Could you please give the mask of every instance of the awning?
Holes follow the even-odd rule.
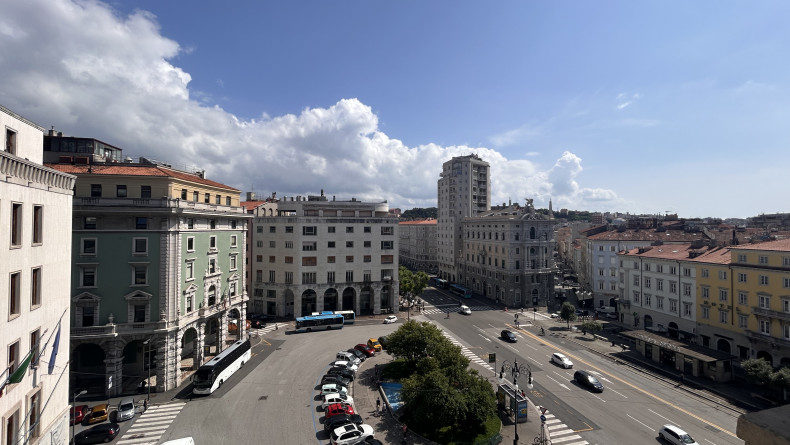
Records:
[[[688,344],[643,330],[634,330],[630,331],[624,331],[619,334],[635,340],[639,340],[662,348],[680,353],[688,357],[694,358],[703,362],[713,362],[734,359],[733,355],[719,351],[712,350],[696,345]]]

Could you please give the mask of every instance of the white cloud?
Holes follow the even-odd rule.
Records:
[[[624,109],[628,107],[634,103],[634,102],[640,98],[640,93],[631,94],[619,93],[616,98],[616,102],[615,109],[619,111]]]
[[[387,199],[394,207],[436,206],[436,186],[442,163],[454,156],[476,153],[491,164],[492,203],[522,202],[524,198],[536,198],[536,204],[546,205],[549,198],[569,208],[586,208],[588,199],[602,206],[618,201],[614,191],[581,188],[575,180],[582,170],[580,158],[566,151],[548,172],[528,160],[508,159],[494,149],[484,147],[423,145],[410,147],[383,132],[371,107],[352,97],[325,107],[305,108],[299,113],[272,117],[262,111],[258,119],[242,120],[209,101],[216,100],[187,89],[192,76],[170,62],[185,51],[178,43],[162,36],[154,16],[143,11],[122,17],[106,5],[95,1],[33,0],[5,5],[0,22],[0,103],[46,127],[53,125],[66,134],[97,138],[124,148],[124,156],[148,156],[184,169],[205,169],[209,178],[246,191],[253,188],[263,196],[276,191],[279,196],[325,192],[338,198]],[[540,133],[537,127],[524,126],[491,139],[497,144],[512,144]]]
[[[498,134],[494,135],[489,138],[491,143],[495,146],[500,147],[512,146],[524,142],[541,134],[541,127],[534,125],[524,124],[517,128]]]

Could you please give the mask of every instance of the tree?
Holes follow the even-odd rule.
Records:
[[[594,335],[597,331],[598,332],[602,330],[602,326],[600,322],[591,320],[587,320],[581,324],[581,328],[585,336],[586,336],[587,331]]]
[[[757,359],[749,359],[741,361],[741,366],[749,379],[753,382],[759,385],[764,385],[772,380],[771,378],[773,371],[771,364],[764,359],[759,358]]]
[[[775,372],[771,374],[771,384],[775,387],[782,390],[783,395],[782,399],[785,400],[787,399],[787,390],[790,389],[790,367],[783,367]]]
[[[387,337],[387,351],[394,356],[405,358],[410,366],[415,367],[419,359],[432,355],[445,345],[453,346],[441,333],[438,327],[428,322],[407,321],[403,324],[392,334]]]
[[[568,329],[570,329],[570,322],[577,321],[576,308],[572,304],[568,302],[564,302],[561,307],[559,316],[562,320],[566,321]]]
[[[425,272],[421,271],[414,273],[405,267],[400,265],[399,270],[399,293],[411,302],[413,301],[415,297],[419,296],[427,286],[429,280],[429,276]]]

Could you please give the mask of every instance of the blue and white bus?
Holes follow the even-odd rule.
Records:
[[[210,394],[221,386],[234,373],[250,360],[251,356],[251,345],[249,339],[237,341],[198,369],[192,377],[193,389],[193,393],[197,395],[206,395]]]
[[[342,311],[335,311],[334,314],[338,314],[343,316],[344,318],[344,324],[354,324],[355,320],[355,312],[350,310],[344,310]]]
[[[472,294],[470,290],[462,286],[456,284],[452,284],[449,286],[449,290],[453,293],[466,299],[472,298]]]
[[[296,318],[295,332],[308,332],[321,330],[342,329],[345,321],[343,315],[331,313],[332,314],[323,314],[311,316],[300,317]]]

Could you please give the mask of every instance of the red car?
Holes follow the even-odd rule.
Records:
[[[70,424],[73,425],[77,424],[82,423],[86,416],[90,414],[90,408],[86,405],[79,405],[77,406],[72,406],[70,412]]]
[[[353,348],[363,353],[368,357],[373,357],[375,354],[375,349],[365,344],[358,344]]]
[[[355,414],[354,409],[352,405],[347,403],[336,403],[328,406],[325,412],[325,417],[328,418],[341,414],[346,414],[351,415]]]

